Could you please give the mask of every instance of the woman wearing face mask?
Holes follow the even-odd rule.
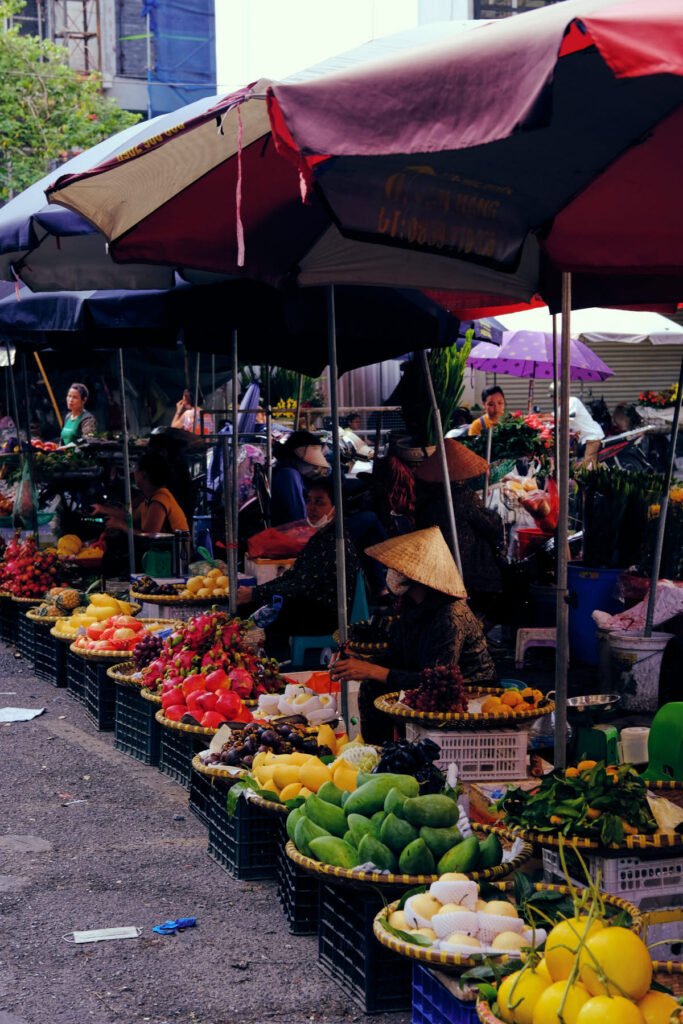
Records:
[[[364,738],[372,743],[386,737],[388,719],[374,710],[374,699],[384,693],[413,688],[418,685],[422,669],[439,665],[459,665],[466,685],[495,683],[497,675],[480,623],[467,604],[467,594],[458,569],[439,528],[433,527],[393,538],[370,548],[366,552],[388,567],[386,586],[399,600],[399,618],[392,632],[389,649],[382,665],[352,657],[339,659],[331,669],[332,678],[340,681],[361,680],[359,700]]]
[[[305,485],[322,476],[329,475],[330,467],[324,455],[321,439],[315,434],[301,430],[293,432],[281,446],[273,469],[271,489],[271,524],[276,526],[301,520],[306,517],[306,508]]]
[[[335,510],[331,479],[321,478],[309,484],[306,497],[305,518],[315,531],[290,569],[275,579],[254,587],[240,587],[237,596],[237,605],[257,607],[271,603],[275,595],[283,597],[283,606],[276,620],[268,629],[267,638],[271,645],[297,634],[323,635],[333,632],[337,625]],[[348,599],[350,607],[355,591],[359,563],[351,538],[345,537],[345,549]]]

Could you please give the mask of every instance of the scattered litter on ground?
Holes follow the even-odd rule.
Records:
[[[45,707],[37,709],[33,709],[10,707],[0,708],[0,723],[7,723],[29,721],[42,714],[46,711]]]

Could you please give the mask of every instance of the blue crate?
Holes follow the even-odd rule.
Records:
[[[478,1024],[475,1001],[465,1001],[457,999],[441,982],[431,970],[418,962],[414,962],[412,982],[412,1009],[411,1024]]]

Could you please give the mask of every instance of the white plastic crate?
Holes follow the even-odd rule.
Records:
[[[653,901],[646,900],[641,907],[644,912],[645,929],[642,936],[650,948],[652,959],[662,961],[683,962],[683,906],[678,905],[663,907],[659,905],[667,900],[662,899]],[[649,907],[649,903],[655,903],[657,906]],[[681,896],[676,900],[680,904]]]
[[[683,883],[683,855],[670,855],[656,858],[633,856],[607,857],[581,850],[581,855],[593,880],[600,874],[602,890],[609,894],[622,896],[638,906],[649,897],[667,897],[680,894]],[[554,882],[564,879],[558,850],[544,848],[542,852],[544,875],[545,881]],[[578,885],[585,885],[586,881],[579,864],[573,860],[572,852],[567,849],[565,856],[571,880]]]
[[[528,730],[509,730],[481,731],[477,730],[447,731],[426,728],[407,720],[406,725],[406,739],[413,741],[428,737],[441,748],[441,756],[435,765],[445,771],[451,763],[457,764],[459,777],[462,781],[480,781],[488,779],[503,780],[517,780],[527,775],[527,764]]]

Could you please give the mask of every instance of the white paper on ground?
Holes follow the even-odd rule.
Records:
[[[46,708],[33,709],[10,707],[0,708],[0,723],[5,723],[29,721],[45,712]]]
[[[138,938],[142,933],[142,929],[137,927],[116,927],[73,932],[73,942],[78,944],[82,943],[129,938]]]

